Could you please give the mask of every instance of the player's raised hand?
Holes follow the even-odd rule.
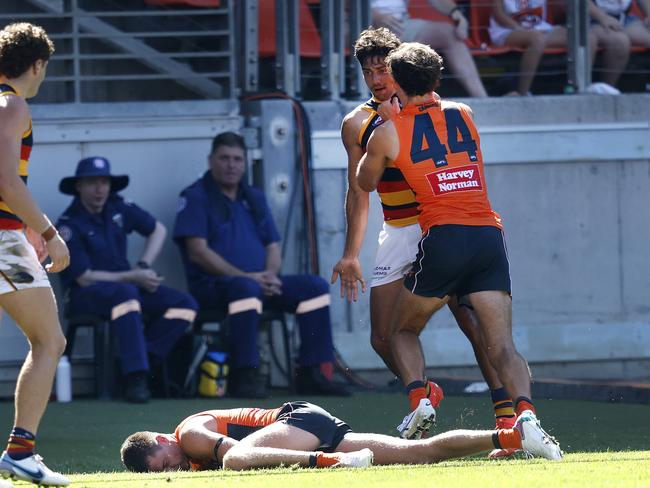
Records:
[[[46,241],[46,246],[51,262],[45,266],[46,272],[55,273],[64,270],[70,264],[70,256],[69,251],[65,242],[58,233],[47,242]]]
[[[340,278],[340,295],[342,299],[346,297],[350,301],[356,301],[358,298],[358,283],[360,283],[362,293],[366,292],[366,285],[358,258],[346,258],[344,257],[334,266],[331,280],[331,284],[336,283],[337,279]]]

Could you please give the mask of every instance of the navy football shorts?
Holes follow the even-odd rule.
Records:
[[[334,452],[336,448],[346,434],[353,431],[346,423],[335,417],[319,406],[303,401],[296,401],[284,404],[275,422],[281,422],[301,429],[314,435],[320,440],[321,444],[318,449],[325,452]]]
[[[418,253],[411,270],[405,277],[404,286],[418,296],[443,298],[448,295],[464,296],[475,292],[496,290],[511,293],[511,285],[507,252],[502,231],[494,226],[443,225],[432,227],[426,232],[418,245]]]

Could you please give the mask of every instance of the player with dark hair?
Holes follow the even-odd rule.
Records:
[[[513,428],[490,431],[455,430],[422,440],[407,440],[379,434],[353,433],[349,426],[320,407],[307,402],[297,401],[287,403],[275,409],[245,408],[206,411],[189,416],[178,425],[172,435],[147,431],[134,433],[126,439],[121,448],[121,458],[127,469],[137,472],[224,469],[241,470],[296,465],[303,467],[367,467],[373,464],[429,464],[452,458],[467,456],[494,448],[508,448],[523,449],[533,454],[550,459],[560,459],[559,448],[549,440],[532,415],[521,415]]]
[[[366,153],[360,161],[356,181],[363,190],[371,191],[377,188],[386,169],[393,166],[399,168],[415,194],[420,210],[419,221],[423,234],[418,245],[418,254],[399,294],[391,326],[391,346],[394,360],[405,387],[422,379],[425,363],[419,336],[433,314],[448,302],[451,296],[467,296],[479,320],[481,336],[489,361],[506,389],[515,400],[515,409],[518,415],[534,415],[535,410],[530,397],[530,374],[525,360],[516,350],[512,336],[511,311],[512,306],[509,267],[500,217],[491,207],[487,193],[479,135],[474,125],[470,108],[463,104],[441,100],[434,91],[439,85],[443,60],[433,49],[418,43],[404,43],[388,55],[387,62],[397,85],[397,93],[404,107],[398,115],[376,129],[370,137]]]
[[[56,303],[47,274],[40,263],[33,245],[27,240],[24,230],[26,226],[32,229],[36,238],[43,239],[52,262],[45,268],[50,273],[59,272],[69,265],[69,253],[67,247],[50,221],[38,206],[26,187],[32,142],[32,122],[26,99],[36,96],[46,73],[47,63],[55,48],[43,28],[27,23],[17,23],[6,26],[0,33],[0,305],[8,313],[29,340],[30,351],[18,376],[15,394],[15,420],[6,449],[0,458],[0,475],[45,485],[67,485],[70,481],[60,474],[50,470],[34,452],[37,430],[49,398],[58,360],[65,347],[65,339],[59,323]]]
[[[345,205],[347,222],[345,247],[343,255],[333,268],[332,284],[340,277],[342,298],[346,294],[349,300],[356,300],[358,295],[358,282],[365,293],[365,284],[359,258],[368,220],[369,206],[369,193],[361,189],[356,181],[356,170],[371,135],[384,121],[379,113],[395,93],[395,83],[385,63],[386,56],[400,45],[400,39],[386,28],[370,28],[361,33],[355,44],[355,55],[362,68],[364,79],[372,95],[371,99],[355,108],[343,120],[341,135],[348,157],[348,186]],[[399,168],[390,165],[385,168],[377,189],[382,205],[384,223],[378,239],[379,244],[370,291],[371,345],[392,372],[399,376],[389,343],[391,311],[403,286],[403,277],[408,272],[417,253],[417,245],[421,236],[421,229],[418,223],[418,204],[412,191]],[[476,317],[465,301],[461,306],[454,296],[448,304],[459,326],[471,342],[478,364],[490,388],[495,412],[497,428],[511,428],[515,420],[512,403],[482,347],[479,327]],[[418,438],[432,424],[434,412],[443,396],[442,390],[434,383],[423,377],[409,387],[412,411],[418,411],[417,415],[408,416],[398,429],[404,438]],[[427,397],[431,404],[418,409],[420,401]],[[490,455],[512,454],[499,451]]]

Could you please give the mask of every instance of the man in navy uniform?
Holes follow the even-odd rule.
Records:
[[[191,295],[161,285],[163,278],[150,268],[160,252],[167,233],[165,227],[150,214],[117,194],[128,185],[129,178],[125,175],[111,175],[109,161],[102,157],[90,157],[79,161],[75,176],[63,178],[58,186],[62,193],[75,196],[73,201],[60,218],[58,227],[70,250],[72,264],[61,276],[64,287],[69,290],[70,308],[73,313],[100,313],[110,317],[112,331],[116,337],[120,353],[122,373],[126,380],[125,398],[130,402],[145,403],[151,398],[147,380],[150,363],[161,363],[177,342],[186,332],[195,318],[197,305]],[[127,234],[134,231],[145,237],[144,249],[138,263],[132,268],[127,258]],[[143,312],[148,318],[147,325],[143,321]]]
[[[266,396],[265,385],[261,385],[256,370],[259,364],[257,333],[261,311],[266,307],[296,314],[301,340],[297,378],[297,390],[303,394],[346,395],[347,391],[332,383],[322,372],[334,359],[329,307],[330,299],[328,283],[320,277],[311,275],[280,275],[281,263],[280,237],[263,193],[243,182],[246,166],[245,144],[242,137],[231,131],[215,136],[209,158],[209,170],[198,180],[182,191],[174,231],[174,239],[180,247],[191,292],[203,308],[222,307],[228,314],[228,344],[231,360],[229,392],[234,397],[255,398]]]

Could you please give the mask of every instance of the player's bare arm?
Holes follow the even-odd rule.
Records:
[[[358,107],[344,119],[341,130],[341,135],[348,159],[348,185],[345,204],[347,226],[346,227],[346,238],[343,256],[334,266],[331,281],[332,285],[340,277],[341,281],[340,292],[342,298],[347,296],[348,300],[356,301],[358,297],[358,288],[357,283],[361,283],[361,289],[365,294],[366,286],[359,260],[359,255],[367,227],[369,207],[369,194],[361,189],[356,182],[356,170],[363,151],[358,141],[358,135],[364,122],[369,115]]]
[[[25,184],[18,174],[18,166],[20,159],[20,148],[22,135],[29,127],[30,118],[27,104],[21,97],[11,95],[0,98],[0,195],[3,200],[24,223],[41,235],[53,225],[40,209],[30,194]],[[55,232],[47,241],[46,246],[52,261],[46,268],[49,272],[57,272],[66,268],[69,263],[69,252],[63,239]]]
[[[186,456],[193,460],[205,462],[206,466],[212,462],[222,466],[225,454],[233,447],[238,444],[237,440],[231,438],[215,432],[213,424],[215,423],[214,418],[207,416],[200,416],[191,419],[184,425],[179,433],[179,438],[181,447]]]
[[[367,146],[367,151],[359,163],[356,175],[358,186],[366,191],[372,191],[376,189],[387,164],[398,156],[399,148],[399,144],[396,131],[392,123],[388,122],[377,128],[370,137]]]

